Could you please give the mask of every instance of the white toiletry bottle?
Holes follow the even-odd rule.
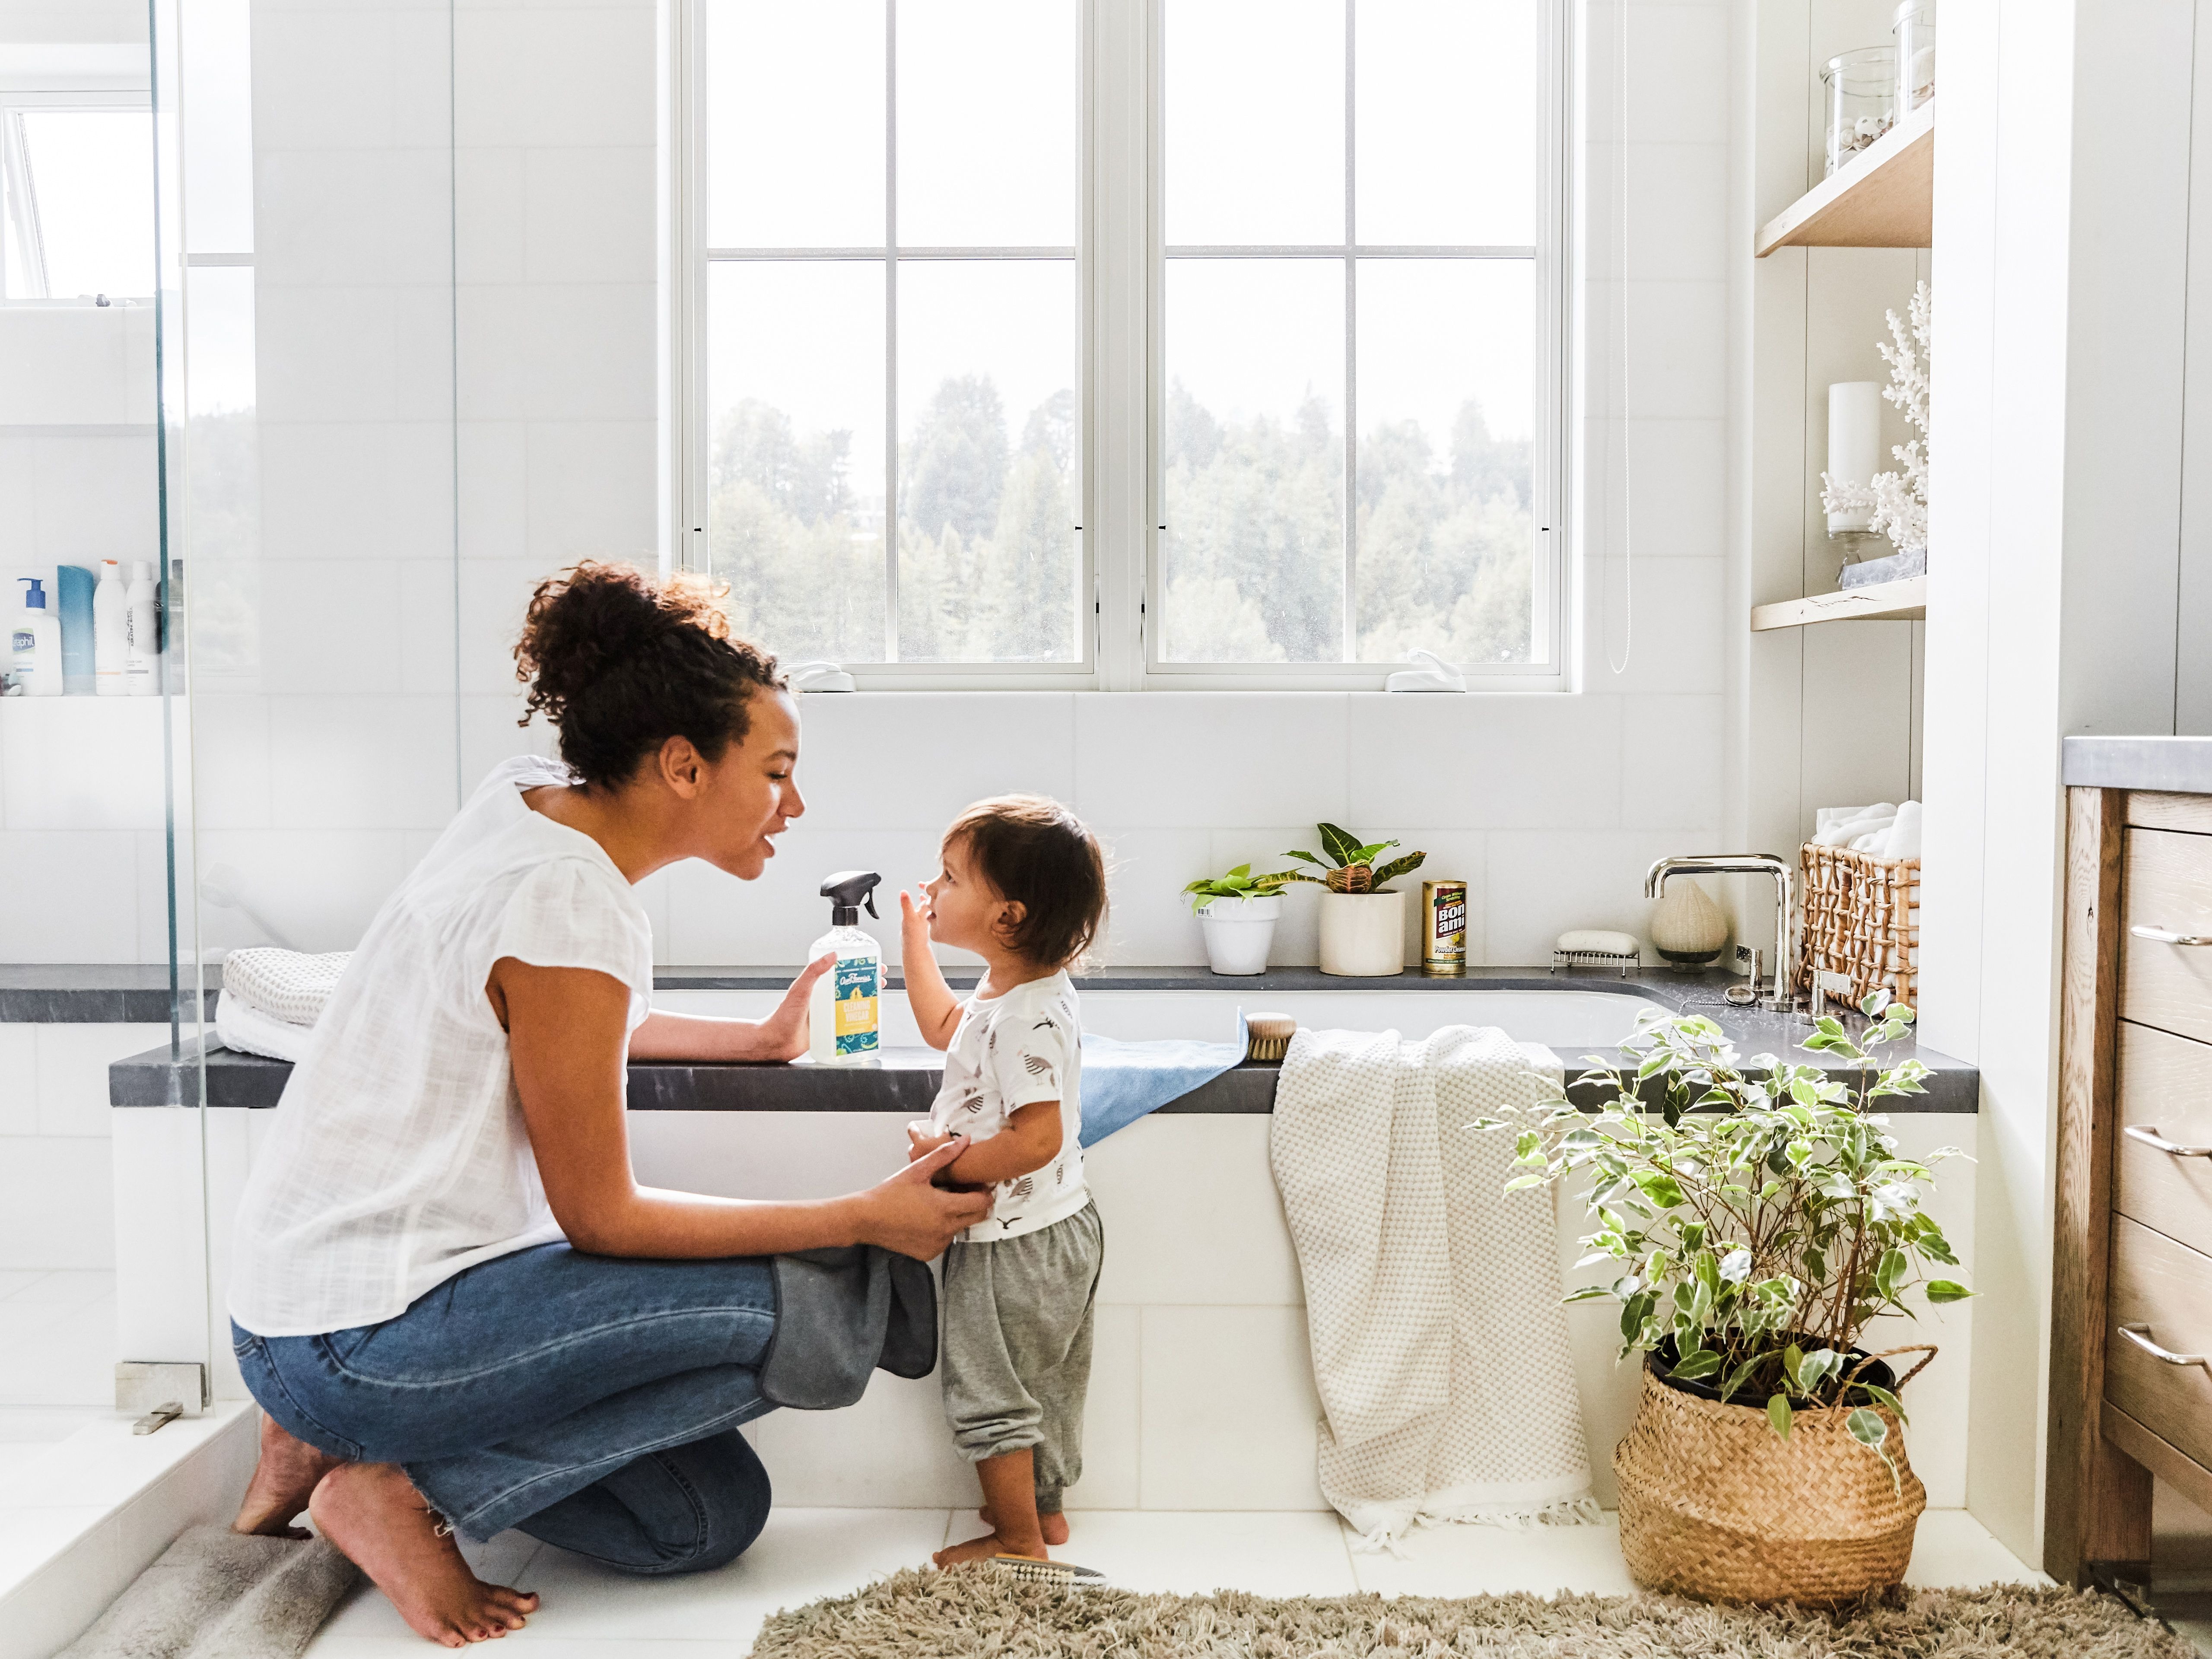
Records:
[[[132,696],[154,695],[160,685],[158,594],[151,562],[134,561],[125,597],[125,649],[124,675],[126,691]]]
[[[851,1063],[878,1048],[878,1012],[883,976],[883,953],[878,941],[857,926],[863,902],[872,918],[878,915],[872,892],[881,878],[878,872],[854,871],[834,874],[823,881],[819,892],[833,902],[832,927],[809,949],[809,962],[835,951],[836,961],[815,984],[809,1002],[809,1056],[818,1064]]]
[[[117,561],[101,560],[93,602],[95,691],[100,696],[125,696],[125,659],[128,653],[127,628],[128,596]]]
[[[47,598],[40,578],[18,578],[27,586],[21,610],[9,625],[9,674],[13,690],[22,696],[60,696],[64,691],[61,657],[61,633],[58,618],[47,606]]]

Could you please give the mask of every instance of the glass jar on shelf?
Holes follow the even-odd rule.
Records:
[[[1899,119],[1933,97],[1935,89],[1936,0],[1902,0],[1895,9],[1893,29],[1897,76],[1895,113]]]
[[[1826,173],[1829,176],[1886,134],[1895,120],[1898,76],[1895,50],[1889,46],[1872,46],[1844,52],[1830,59],[1821,72],[1826,112],[1825,131]]]

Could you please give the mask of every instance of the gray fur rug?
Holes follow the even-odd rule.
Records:
[[[941,1572],[902,1571],[852,1596],[824,1600],[769,1619],[752,1659],[965,1659],[971,1655],[1062,1659],[1427,1659],[1466,1655],[1510,1659],[2196,1659],[2193,1648],[2109,1598],[2064,1590],[2003,1587],[1970,1591],[1895,1591],[1835,1616],[1784,1608],[1727,1608],[1660,1596],[1492,1595],[1446,1599],[1360,1595],[1328,1599],[1275,1599],[1231,1592],[1200,1596],[1072,1589],[1014,1583],[977,1566]]]
[[[356,1579],[357,1569],[327,1542],[242,1535],[220,1526],[204,1525],[185,1530],[58,1659],[296,1659]]]

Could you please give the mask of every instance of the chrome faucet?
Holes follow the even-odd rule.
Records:
[[[1774,878],[1777,892],[1777,945],[1771,996],[1759,996],[1758,957],[1751,952],[1750,1001],[1771,1010],[1788,1011],[1795,1006],[1794,991],[1797,959],[1794,896],[1795,864],[1771,854],[1729,854],[1667,857],[1655,861],[1646,874],[1644,896],[1657,899],[1668,877],[1678,874],[1769,874]]]

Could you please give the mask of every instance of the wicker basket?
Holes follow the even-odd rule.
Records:
[[[1844,848],[1806,844],[1802,850],[1804,890],[1802,942],[1797,991],[1810,995],[1816,969],[1841,974],[1851,979],[1855,1002],[1879,988],[1887,988],[1895,1000],[1917,1008],[1920,865],[1918,860],[1886,860]]]
[[[1634,1580],[1647,1589],[1723,1602],[1794,1601],[1805,1606],[1832,1606],[1902,1580],[1926,1493],[1905,1460],[1901,1429],[1893,1414],[1880,1407],[1891,1431],[1887,1447],[1901,1476],[1896,1486],[1880,1457],[1850,1436],[1844,1411],[1799,1412],[1787,1442],[1773,1434],[1763,1408],[1704,1400],[1662,1382],[1646,1364],[1638,1414],[1612,1459],[1619,1482],[1620,1545]]]

